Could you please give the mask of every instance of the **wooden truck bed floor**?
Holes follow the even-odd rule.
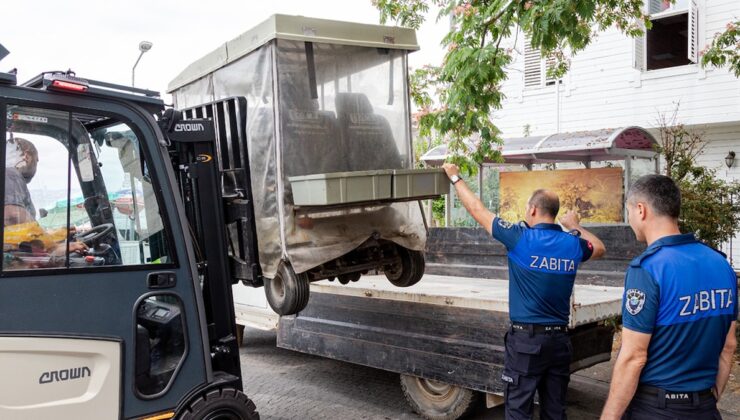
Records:
[[[471,278],[439,275],[425,275],[417,285],[406,288],[395,287],[382,275],[365,275],[359,281],[343,285],[326,280],[312,283],[310,292],[420,303],[503,312],[508,312],[508,280]],[[570,326],[574,327],[602,320],[619,315],[621,311],[623,288],[617,287],[586,285],[575,285],[573,294]]]

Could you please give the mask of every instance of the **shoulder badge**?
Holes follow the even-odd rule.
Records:
[[[499,226],[505,229],[509,229],[512,227],[512,223],[509,222],[499,218],[498,221]]]
[[[645,302],[645,293],[638,289],[629,289],[626,293],[625,308],[628,313],[634,316],[641,312]]]

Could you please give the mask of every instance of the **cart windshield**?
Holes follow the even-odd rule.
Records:
[[[406,51],[400,50],[292,41],[280,39],[277,43],[278,82],[281,143],[284,174],[290,176],[335,172],[409,168],[411,166],[406,71]]]

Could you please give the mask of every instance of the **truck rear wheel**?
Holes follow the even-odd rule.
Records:
[[[400,379],[401,386],[406,399],[416,413],[430,420],[455,420],[469,413],[476,405],[478,394],[471,390],[437,381],[401,374]]]
[[[177,418],[179,420],[260,420],[259,414],[256,410],[255,404],[242,392],[232,388],[225,388],[223,389],[217,389],[200,396],[191,403],[185,411]]]
[[[400,262],[384,269],[384,274],[392,284],[398,287],[408,287],[417,283],[423,276],[425,268],[424,256],[422,252],[408,249],[397,245],[397,251],[400,258]]]
[[[296,274],[289,263],[285,262],[280,264],[276,274],[273,278],[268,280],[265,285],[265,291],[266,297],[271,308],[279,315],[290,315],[298,313],[306,307],[309,299],[309,290],[310,282],[306,273]]]

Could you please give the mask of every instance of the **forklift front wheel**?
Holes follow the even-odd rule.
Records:
[[[414,285],[422,278],[425,270],[425,264],[423,252],[408,249],[401,246],[397,246],[398,254],[400,258],[400,262],[384,269],[384,273],[390,282],[397,287],[408,287]]]
[[[290,315],[298,313],[306,307],[309,299],[309,287],[310,283],[308,277],[305,273],[300,274],[296,274],[289,263],[285,262],[280,264],[276,274],[273,278],[268,280],[265,285],[265,291],[266,297],[271,308],[279,315]]]
[[[479,394],[471,390],[437,381],[401,374],[401,385],[405,398],[415,412],[430,420],[455,420],[470,412],[475,408]]]
[[[222,389],[217,389],[200,396],[188,406],[187,410],[177,419],[181,420],[259,420],[260,418],[253,401],[240,391],[232,388],[226,388]]]

